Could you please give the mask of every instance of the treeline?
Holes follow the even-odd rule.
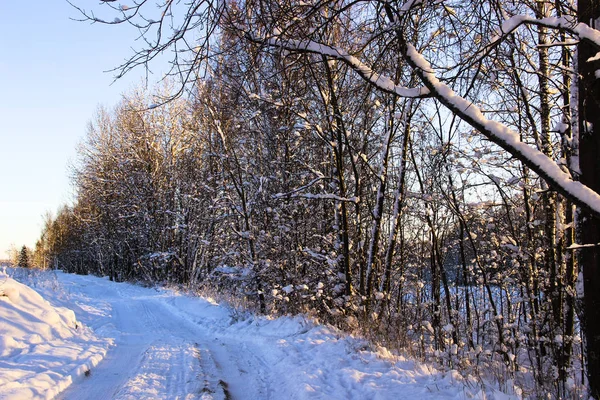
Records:
[[[36,253],[31,249],[24,244],[19,250],[13,243],[9,248],[7,252],[8,258],[7,260],[0,260],[0,264],[5,264],[8,266],[16,266],[24,268],[36,267],[40,268],[44,268],[43,261],[43,253],[39,251]],[[42,259],[36,259],[36,255]]]
[[[492,370],[501,381],[511,382],[527,395],[577,396],[582,393],[584,370],[576,282],[579,271],[574,253],[574,207],[532,172],[428,97],[404,98],[376,89],[344,63],[318,55],[265,49],[240,39],[236,31],[223,28],[216,45],[219,49],[190,94],[167,102],[169,87],[152,94],[142,90],[128,93],[114,109],[99,109],[81,145],[73,179],[78,198],[72,207],[64,207],[53,220],[48,220],[37,248],[48,264],[71,272],[104,275],[118,281],[169,282],[214,290],[239,298],[262,313],[308,313],[344,328],[361,331],[376,340],[483,379]],[[568,169],[573,153],[571,102],[572,54],[568,47],[537,46],[539,36],[550,40],[546,27],[527,26],[493,49],[495,56],[467,63],[456,46],[475,45],[494,28],[476,17],[453,21],[452,29],[466,32],[461,43],[434,34],[435,16],[425,13],[413,39],[437,65],[455,64],[453,89],[467,91],[475,104],[520,134],[521,139]],[[351,50],[377,52],[377,67],[409,87],[416,84],[415,70],[407,69],[394,45],[375,35],[365,46],[365,27],[340,15],[338,25],[332,23],[320,33]],[[573,11],[547,8],[544,13]],[[453,53],[441,51],[455,45]]]

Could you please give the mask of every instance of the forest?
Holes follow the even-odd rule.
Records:
[[[600,131],[600,89],[598,83],[600,33],[593,25],[600,12],[598,1],[499,1],[202,0],[150,2],[137,0],[128,5],[106,2],[89,11],[74,3],[85,20],[108,25],[127,24],[139,29],[142,40],[116,73],[121,76],[133,68],[149,68],[156,56],[169,54],[171,70],[156,88],[141,87],[126,93],[118,104],[99,108],[82,140],[71,176],[77,199],[47,220],[35,252],[38,263],[76,273],[109,276],[111,280],[182,284],[200,292],[215,293],[258,313],[280,315],[303,313],[444,368],[518,387],[524,396],[561,398],[600,397],[600,229]]]

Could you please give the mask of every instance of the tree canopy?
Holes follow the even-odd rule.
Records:
[[[528,393],[552,391],[557,397],[577,394],[578,385],[589,385],[593,396],[599,397],[600,347],[600,271],[595,237],[587,229],[575,230],[589,221],[597,227],[600,209],[599,187],[589,171],[597,169],[586,138],[599,137],[591,123],[594,113],[580,104],[594,102],[594,95],[582,90],[586,68],[596,66],[600,34],[571,2],[497,1],[322,1],[274,0],[164,2],[156,4],[140,0],[128,4],[109,1],[91,12],[76,4],[85,19],[104,24],[131,24],[140,30],[139,47],[118,70],[118,77],[168,51],[173,56],[168,81],[157,93],[132,92],[114,110],[100,110],[82,145],[74,182],[78,191],[77,203],[46,226],[49,262],[77,272],[107,274],[114,279],[166,280],[223,290],[264,312],[310,312],[349,329],[357,329],[449,367],[478,374],[482,365],[501,372]],[[598,7],[592,1],[585,11],[594,14]],[[586,337],[586,354],[577,346]],[[582,381],[580,372],[585,370],[590,379]]]

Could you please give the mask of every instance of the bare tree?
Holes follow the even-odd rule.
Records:
[[[489,334],[504,362],[515,366],[507,349],[512,338],[503,315],[534,327],[529,346],[535,349],[541,379],[549,348],[562,348],[559,359],[562,381],[570,362],[563,346],[546,345],[549,336],[566,335],[569,343],[574,335],[573,293],[576,265],[567,260],[574,232],[561,228],[573,222],[571,204],[581,208],[579,221],[583,275],[589,384],[593,396],[600,397],[596,377],[600,372],[600,300],[598,258],[600,203],[597,152],[599,136],[594,131],[599,114],[596,52],[600,49],[600,32],[588,23],[598,17],[597,1],[584,1],[577,11],[570,2],[489,2],[485,0],[429,2],[409,0],[403,2],[293,1],[250,0],[245,2],[197,0],[184,4],[169,0],[157,5],[141,0],[130,6],[105,3],[98,10],[88,11],[76,5],[85,19],[104,24],[129,24],[140,30],[143,45],[118,70],[117,77],[138,66],[148,66],[159,54],[172,51],[170,74],[180,80],[174,91],[157,99],[156,104],[165,103],[194,86],[216,77],[219,63],[227,60],[217,39],[224,36],[248,54],[239,71],[267,70],[274,75],[294,70],[309,71],[314,92],[310,105],[319,105],[319,112],[306,112],[288,104],[287,113],[306,120],[312,133],[325,143],[326,168],[307,167],[316,176],[305,185],[290,185],[287,171],[285,195],[277,199],[307,198],[334,201],[321,207],[333,214],[336,239],[331,241],[331,252],[304,250],[312,259],[337,265],[337,273],[344,275],[344,298],[338,301],[350,309],[356,275],[368,305],[377,286],[385,298],[392,287],[393,259],[398,232],[420,238],[419,263],[428,254],[432,277],[416,276],[415,281],[431,279],[430,293],[415,287],[420,301],[431,295],[434,343],[444,349],[443,312],[451,330],[459,324],[447,274],[448,245],[453,222],[464,275],[479,276],[491,317],[481,317],[496,329]],[[220,140],[209,140],[210,145],[216,145],[227,176],[220,177],[231,198],[231,206],[242,224],[235,229],[244,237],[253,269],[262,272],[258,220],[264,215],[256,212],[262,186],[248,187],[268,169],[236,140],[238,119],[208,105],[212,128]],[[455,181],[462,175],[451,170],[449,158],[417,156],[413,152],[432,150],[415,142],[412,132],[417,125],[422,137],[433,127],[432,119],[437,119],[439,149],[447,157],[459,139],[449,137],[452,132],[476,131],[482,148],[491,143],[504,151],[503,163],[520,162],[521,191],[502,184],[481,161],[487,160],[479,149],[464,158],[478,174],[472,187],[487,185],[501,200],[486,208],[469,207],[466,194],[459,196]],[[362,80],[361,92],[370,103],[380,96],[393,108],[402,101],[419,103],[420,126],[405,118],[398,181],[395,195],[388,175],[393,171],[395,127],[364,124],[365,129],[386,134],[374,140],[368,131],[354,141],[346,96],[357,85],[345,71]],[[485,262],[517,264],[524,283],[517,286],[528,299],[518,304],[528,311],[518,317],[507,286],[499,296],[492,287],[502,279],[515,279],[498,267],[488,268]],[[240,93],[222,104],[246,107],[250,96],[274,102],[262,94],[270,89],[254,81],[258,75],[240,73],[234,85]],[[408,218],[415,228],[412,232],[399,227],[402,206],[410,189],[422,197],[410,200],[413,207],[424,206],[428,212]],[[499,239],[490,233],[486,245],[473,238],[484,233],[484,219],[500,219],[507,233]],[[466,291],[467,325],[481,318]],[[522,232],[509,204],[521,203]],[[250,131],[273,134],[272,129],[239,123]],[[277,68],[266,68],[260,56],[269,54]],[[410,157],[413,182],[407,185],[406,166]],[[398,308],[407,289],[397,285]],[[580,82],[571,82],[573,66],[580,72]],[[384,144],[368,160],[373,143]],[[577,44],[578,56],[573,58],[568,48]],[[435,191],[440,193],[434,204],[427,196]],[[537,221],[543,221],[543,235],[536,230]],[[414,315],[429,312],[419,304]],[[335,193],[327,192],[322,185],[326,180]],[[549,306],[540,300],[546,293],[551,299]],[[541,316],[549,315],[553,322],[548,326]],[[367,196],[366,181],[376,194]],[[435,167],[440,169],[442,178],[434,176]],[[502,171],[505,176],[518,169],[512,168]],[[535,253],[542,246],[543,260]],[[387,232],[386,248],[380,243]],[[542,206],[535,204],[540,195]]]

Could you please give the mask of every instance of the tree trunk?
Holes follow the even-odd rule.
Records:
[[[597,192],[600,192],[600,113],[600,81],[596,77],[595,73],[600,67],[600,61],[588,62],[588,59],[595,56],[599,49],[583,39],[578,46],[579,90],[579,117],[581,182]],[[584,329],[586,341],[587,359],[587,373],[591,394],[595,399],[600,399],[600,340],[600,247],[596,246],[582,249],[580,253],[584,284]],[[594,217],[586,210],[582,209],[579,215],[578,227],[582,244],[596,244],[600,242],[600,219]],[[600,24],[597,20],[600,16],[600,0],[580,0],[578,6],[578,21],[590,24],[592,28],[600,28]]]
[[[366,313],[368,314],[370,310],[371,298],[375,283],[376,277],[375,258],[378,256],[379,244],[384,207],[385,194],[387,186],[388,163],[393,137],[393,126],[387,126],[388,132],[382,151],[381,167],[378,179],[378,184],[377,197],[375,203],[375,208],[372,213],[373,219],[371,234],[368,250],[366,266],[365,266],[367,282],[366,293]]]

